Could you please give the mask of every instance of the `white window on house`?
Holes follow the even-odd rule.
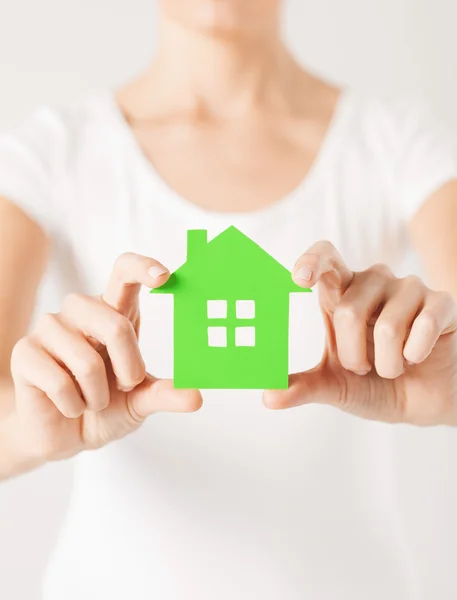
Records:
[[[236,303],[236,319],[251,319],[255,318],[255,301],[251,300],[237,300]]]
[[[208,318],[213,319],[223,319],[227,318],[227,301],[223,300],[208,300],[207,303],[207,314]]]
[[[227,347],[227,327],[208,327],[208,345],[212,347]]]
[[[255,346],[255,326],[244,326],[236,327],[231,313],[230,320],[226,322],[227,326],[209,326],[207,329],[208,333],[208,345],[211,347],[228,347],[228,338],[227,325],[231,328],[230,338],[232,341],[233,327],[235,330],[235,346]],[[207,300],[207,313],[208,319],[228,319],[228,302],[225,300]],[[255,319],[255,301],[251,300],[238,300],[235,304],[236,320]]]
[[[235,346],[255,346],[255,327],[235,327]]]

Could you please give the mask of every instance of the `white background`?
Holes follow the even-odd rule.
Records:
[[[455,28],[457,20],[457,3],[452,0],[290,0],[287,4],[286,27],[290,42],[306,65],[338,82],[364,87],[387,94],[414,93],[429,101],[457,132],[457,42]],[[113,86],[139,71],[148,61],[153,51],[157,4],[152,0],[80,0],[71,2],[58,0],[1,0],[0,9],[0,128],[16,120],[40,102],[65,102],[88,89],[105,85]],[[6,600],[38,600],[41,573],[63,517],[71,484],[71,464],[58,464],[0,485],[0,598]]]

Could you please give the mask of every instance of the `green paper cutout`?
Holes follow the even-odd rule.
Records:
[[[293,282],[290,272],[263,249],[232,225],[208,243],[206,230],[189,230],[187,241],[187,261],[173,273],[164,285],[149,292],[156,294],[174,294],[174,388],[221,389],[284,389],[288,388],[289,294],[295,292],[311,292],[310,288],[302,288]],[[215,318],[210,318],[207,313],[215,308],[212,303],[208,309],[208,301],[225,301],[226,314],[221,305]],[[239,318],[243,307],[249,311],[246,318]],[[208,332],[212,327],[225,328],[225,341],[222,330]],[[226,342],[226,346],[211,346],[219,334],[216,344]],[[236,341],[244,343],[255,343],[255,345],[236,345]],[[237,301],[252,301],[247,305],[237,304]],[[251,328],[239,332],[235,328]]]

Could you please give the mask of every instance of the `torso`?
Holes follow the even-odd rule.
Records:
[[[74,459],[75,483],[67,520],[47,574],[45,600],[153,599],[246,600],[347,600],[422,600],[422,581],[408,524],[409,515],[399,491],[398,447],[391,427],[359,420],[330,408],[313,406],[281,412],[268,412],[262,405],[259,391],[205,391],[203,409],[191,415],[156,414],[136,434],[96,452],[84,453]],[[290,143],[290,127],[282,128],[277,145],[271,132],[241,138],[236,149],[248,160],[244,178],[241,159],[222,150],[238,129],[223,130],[186,125],[184,133],[155,125],[139,146],[111,94],[103,93],[87,99],[84,105],[62,115],[61,124],[67,136],[58,156],[55,196],[60,208],[52,275],[56,298],[68,291],[101,292],[117,255],[128,250],[155,257],[174,271],[185,259],[186,231],[190,228],[208,228],[210,238],[233,223],[290,269],[299,254],[319,238],[335,243],[352,269],[360,269],[383,260],[400,273],[409,252],[403,214],[392,198],[393,168],[384,158],[393,154],[377,120],[380,108],[355,94],[346,95],[330,128],[326,138],[318,135],[307,150],[303,140]],[[145,289],[140,298],[142,313],[140,345],[148,370],[160,377],[173,376],[173,316],[171,298],[150,296]],[[311,368],[321,359],[324,331],[316,294],[304,294],[291,298],[290,372]],[[223,170],[215,171],[212,152],[223,159]],[[259,162],[250,153],[258,149]],[[285,168],[289,157],[294,166]]]

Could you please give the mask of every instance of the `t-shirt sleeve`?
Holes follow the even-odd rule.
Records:
[[[57,210],[55,195],[55,175],[57,159],[61,153],[62,132],[57,119],[49,107],[40,107],[25,118],[17,125],[7,130],[0,132],[0,195],[7,198],[38,224],[46,233],[51,235],[57,227]]]
[[[457,132],[448,124],[431,111],[426,105],[403,101],[399,106],[397,123],[393,124],[396,130],[396,156],[394,174],[395,188],[394,195],[402,214],[403,219],[407,221],[411,219],[425,201],[435,192],[448,182],[457,178]]]

